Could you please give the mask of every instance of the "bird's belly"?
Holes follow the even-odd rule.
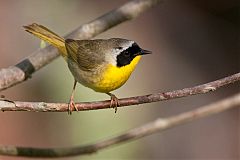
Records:
[[[127,81],[134,69],[136,65],[140,59],[140,55],[134,58],[134,59],[130,64],[122,67],[117,67],[113,65],[109,64],[98,68],[97,70],[93,71],[83,71],[74,63],[68,63],[69,68],[76,80],[83,85],[92,89],[96,91],[97,92],[107,93],[112,91],[120,87]]]

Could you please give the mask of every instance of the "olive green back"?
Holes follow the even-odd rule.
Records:
[[[105,57],[104,53],[102,49],[102,44],[104,40],[76,40],[68,39],[64,42],[66,42],[66,48],[68,53],[68,57],[77,63],[80,69],[85,70],[83,71],[93,70],[104,63],[105,61]]]

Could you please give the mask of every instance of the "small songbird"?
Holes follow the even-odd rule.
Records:
[[[85,86],[90,88],[97,92],[106,93],[111,97],[111,102],[110,107],[114,107],[116,112],[119,102],[116,96],[110,92],[122,86],[128,79],[135,68],[141,57],[141,55],[150,54],[151,52],[147,50],[141,49],[137,43],[131,40],[124,39],[118,38],[104,39],[86,40],[81,40],[65,39],[59,36],[45,27],[34,23],[24,27],[27,31],[56,47],[60,53],[66,61],[71,72],[74,78],[74,83],[68,107],[68,113],[71,114],[74,109],[77,110],[73,101],[76,84],[78,82]]]

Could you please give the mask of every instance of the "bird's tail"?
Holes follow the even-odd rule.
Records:
[[[64,58],[67,57],[67,53],[65,45],[65,39],[59,36],[53,32],[51,31],[47,28],[41,25],[39,25],[35,23],[32,24],[27,26],[23,26],[27,32],[28,32],[45,41],[59,49],[59,50],[61,54]]]

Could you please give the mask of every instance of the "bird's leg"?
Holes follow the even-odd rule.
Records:
[[[77,82],[74,78],[74,83],[71,95],[68,106],[68,114],[70,114],[71,115],[74,108],[75,108],[76,111],[78,111],[77,107],[75,106],[74,99],[74,94]]]
[[[110,108],[113,107],[115,110],[115,114],[117,112],[117,108],[119,105],[119,100],[118,99],[114,94],[110,93],[105,93],[107,94],[111,97]]]

